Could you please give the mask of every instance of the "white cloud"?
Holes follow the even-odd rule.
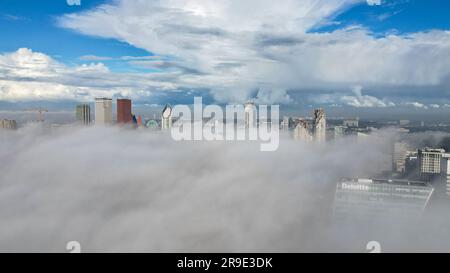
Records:
[[[439,109],[440,107],[440,105],[436,104],[430,104],[429,106],[430,108]]]
[[[131,94],[158,89],[209,89],[216,100],[222,102],[243,102],[249,98],[274,103],[293,102],[292,96],[288,96],[287,90],[332,90],[343,97],[343,103],[360,107],[380,107],[393,105],[384,89],[395,89],[397,97],[407,94],[410,86],[426,95],[431,90],[448,90],[450,83],[450,31],[440,31],[375,37],[363,27],[355,26],[326,33],[312,33],[307,31],[314,27],[325,24],[337,14],[354,4],[365,2],[361,0],[335,0],[329,1],[307,0],[289,0],[280,5],[270,0],[258,1],[188,1],[182,0],[160,1],[117,0],[88,11],[66,15],[58,19],[59,25],[89,35],[118,39],[159,56],[125,57],[118,59],[140,68],[156,68],[160,72],[151,74],[136,74],[112,73],[104,64],[92,64],[80,67],[70,68],[56,62],[46,55],[23,50],[15,54],[25,58],[25,62],[11,61],[11,54],[0,55],[0,71],[4,73],[2,91],[0,99],[9,100],[22,96],[4,82],[19,84],[26,78],[28,82],[49,80],[76,89],[84,86],[84,92],[96,93],[98,89],[109,90],[110,94],[123,89],[130,90]],[[371,96],[346,95],[349,86],[357,85],[370,88]],[[114,59],[107,56],[86,55],[80,59],[96,62]],[[433,91],[445,96],[445,91]],[[272,90],[258,93],[253,90]],[[384,92],[379,97],[376,92]]]
[[[329,33],[310,33],[306,31],[317,25],[324,24],[328,19],[351,5],[363,1],[343,0],[324,1],[310,0],[301,1],[293,0],[285,1],[283,5],[269,0],[259,1],[187,1],[183,0],[155,1],[120,0],[86,12],[66,15],[59,20],[59,25],[90,35],[117,39],[158,54],[176,57],[183,65],[203,74],[181,74],[176,80],[177,84],[183,86],[212,88],[216,98],[234,100],[239,93],[230,90],[249,90],[261,88],[282,90],[329,86],[344,88],[356,84],[367,86],[418,86],[425,89],[429,86],[448,84],[445,80],[449,77],[450,61],[447,57],[450,53],[450,32],[442,31],[404,35],[390,35],[386,37],[374,37],[365,28],[355,27],[339,30]],[[249,91],[243,91],[240,99],[245,100]],[[380,1],[370,1],[372,5]]]
[[[371,6],[377,5],[381,5],[382,0],[367,0],[367,4]]]
[[[352,95],[342,95],[338,93],[328,94],[322,94],[314,95],[308,98],[310,100],[315,103],[324,104],[330,104],[335,107],[344,105],[359,108],[389,107],[393,107],[397,105],[387,99],[380,99],[374,96],[367,95],[363,95],[362,90],[363,92],[362,86],[357,85],[352,88]]]
[[[355,86],[353,90],[354,94],[354,96],[344,96],[341,98],[341,102],[347,105],[359,108],[362,107],[370,107],[368,108],[377,107],[389,107],[394,106],[396,105],[392,102],[386,102],[379,99],[375,97],[362,94],[362,87],[360,86]]]
[[[158,80],[158,74],[150,75],[134,74],[136,75],[113,73],[102,63],[95,63],[85,64],[73,67],[69,67],[56,61],[49,56],[42,53],[35,52],[26,48],[22,48],[14,52],[0,55],[0,72],[2,72],[0,79],[0,100],[9,101],[42,100],[81,100],[92,99],[97,96],[111,96],[119,94],[133,98],[138,98],[142,96],[147,96],[151,90],[173,88],[172,84]]]
[[[405,104],[403,105],[410,106],[421,109],[428,109],[428,106],[422,103],[418,102],[405,102],[407,103],[403,103]]]

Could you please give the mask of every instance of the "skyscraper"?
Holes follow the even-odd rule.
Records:
[[[85,125],[89,125],[91,122],[91,115],[90,108],[89,104],[81,104],[76,106],[76,119],[78,123]]]
[[[121,124],[132,123],[133,123],[133,117],[131,107],[132,109],[132,104],[131,100],[127,99],[117,99],[117,123]]]
[[[144,123],[143,125],[144,121],[141,115],[139,115],[137,121],[137,126],[139,127],[143,127],[144,125]]]
[[[293,138],[296,140],[305,141],[303,142],[308,142],[312,140],[312,137],[309,131],[309,127],[307,122],[303,120],[299,120],[298,123],[293,131]]]
[[[314,111],[313,130],[314,140],[320,142],[325,142],[326,140],[326,120],[325,113],[323,109],[317,109]]]
[[[391,223],[415,220],[419,219],[427,207],[430,199],[434,192],[434,188],[426,182],[418,181],[383,179],[371,179],[343,178],[338,182],[335,194],[334,209],[334,216],[337,220],[352,221],[359,221],[375,223]]]
[[[418,153],[419,157],[420,171],[422,177],[427,177],[431,176],[438,175],[441,173],[441,166],[442,168],[441,162],[442,158],[445,153],[445,149],[431,149],[427,148],[425,149],[421,149]]]
[[[443,174],[446,184],[446,194],[449,195],[450,195],[450,154],[448,153],[447,153],[443,155],[443,163],[444,161],[443,168]]]
[[[353,119],[349,119],[343,120],[343,126],[348,127],[359,127],[359,118],[355,118]]]
[[[112,124],[112,99],[106,98],[96,98],[95,101],[95,124],[98,125],[107,125]]]
[[[13,130],[17,129],[17,124],[15,120],[9,120],[3,119],[5,120],[0,120],[0,129],[6,129]]]
[[[166,130],[166,129],[170,129],[172,126],[172,108],[170,105],[166,105],[162,112],[161,125],[161,129]]]
[[[255,104],[251,102],[247,102],[249,103],[246,103],[244,108],[245,116],[245,128],[255,128],[256,126],[257,119],[256,108]]]
[[[334,129],[334,138],[337,139],[344,137],[346,132],[347,127],[343,126],[335,126]]]
[[[283,119],[281,127],[282,130],[286,132],[290,130],[292,122],[292,118],[287,116],[284,116]]]
[[[408,147],[406,143],[402,142],[397,142],[394,144],[393,161],[393,171],[397,173],[405,173],[405,166],[406,158],[408,154]]]

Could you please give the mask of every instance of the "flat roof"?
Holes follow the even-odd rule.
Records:
[[[397,179],[375,178],[342,178],[338,181],[341,182],[349,182],[365,184],[386,184],[399,185],[420,186],[427,187],[431,187],[428,182],[422,181],[417,181],[401,179]]]

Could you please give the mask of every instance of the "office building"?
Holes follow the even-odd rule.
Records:
[[[81,104],[76,106],[76,119],[79,124],[88,125],[91,123],[91,116],[90,105],[88,104]]]
[[[405,177],[417,180],[418,179],[420,179],[420,167],[418,153],[417,151],[408,151],[405,160],[405,171],[403,175]]]
[[[434,149],[427,148],[423,149],[420,149],[418,152],[420,171],[422,177],[428,177],[438,175],[441,173],[441,162],[443,154],[445,154],[445,150],[443,149]]]
[[[313,132],[314,140],[318,142],[325,142],[326,140],[326,120],[325,113],[323,109],[316,109],[314,112],[313,128]]]
[[[391,223],[396,222],[401,222],[407,220],[416,220],[421,217],[435,189],[426,182],[417,181],[399,180],[374,179],[344,178],[338,182],[335,195],[334,208],[334,216],[339,220],[358,221],[358,220],[382,223],[387,221]]]
[[[406,143],[402,142],[396,142],[395,144],[394,142],[393,161],[393,172],[404,174],[405,172],[406,165],[405,167],[406,158],[408,154],[408,146]]]
[[[131,100],[127,99],[117,99],[117,123],[120,124],[129,124],[133,123],[132,107],[132,103]]]
[[[334,129],[334,138],[337,139],[344,137],[346,132],[347,127],[343,126],[335,126]]]
[[[312,137],[309,131],[309,126],[307,122],[303,120],[298,120],[294,130],[293,131],[293,138],[296,140],[307,142],[311,141],[312,139]]]
[[[441,164],[441,176],[444,183],[444,190],[447,196],[450,196],[450,153],[445,153],[442,155]]]
[[[410,121],[408,120],[400,120],[399,123],[400,126],[405,126],[410,124]]]
[[[3,119],[4,120],[0,120],[0,129],[14,130],[17,129],[17,124],[15,120],[11,120]]]
[[[356,119],[349,119],[343,120],[343,126],[346,127],[357,127],[355,128],[359,127],[359,118],[354,118]]]
[[[162,112],[161,123],[161,129],[166,130],[172,128],[172,108],[170,105],[166,105]]]
[[[95,124],[98,125],[108,125],[112,124],[112,99],[106,98],[96,98],[95,101]]]

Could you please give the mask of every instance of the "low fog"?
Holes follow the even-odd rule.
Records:
[[[390,150],[393,133],[383,131],[363,140],[348,138],[321,145],[313,143],[306,144],[294,141],[283,135],[277,152],[259,152],[259,142],[174,142],[168,134],[116,128],[60,128],[49,131],[32,124],[17,131],[0,133],[0,252],[66,252],[66,242],[79,240],[83,252],[327,252],[341,251],[367,252],[366,245],[368,241],[379,240],[384,251],[450,251],[450,231],[448,222],[436,221],[448,216],[439,214],[420,223],[412,230],[398,225],[387,225],[375,228],[370,225],[353,224],[338,226],[333,223],[331,215],[337,179],[341,177],[371,177],[390,168],[391,160]]]

